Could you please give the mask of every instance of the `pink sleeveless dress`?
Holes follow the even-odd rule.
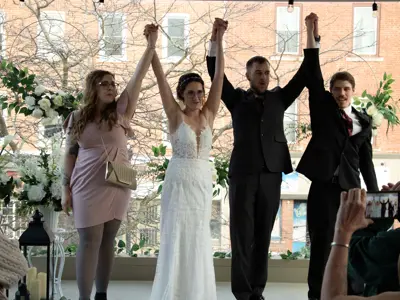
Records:
[[[113,127],[110,132],[107,124],[100,125],[93,123],[88,123],[78,141],[79,147],[79,151],[75,166],[71,178],[71,188],[72,194],[73,214],[76,228],[84,228],[99,225],[114,219],[123,220],[126,215],[131,195],[131,190],[127,188],[119,187],[105,181],[106,162],[108,158],[113,161],[124,163],[129,163],[127,147],[127,142],[126,131],[129,127],[128,121],[119,115],[118,124]],[[68,133],[74,123],[79,116],[79,112],[76,111],[69,115],[66,121],[68,127],[67,134],[67,147],[71,142],[68,137]],[[104,140],[105,148],[104,148],[101,137]]]

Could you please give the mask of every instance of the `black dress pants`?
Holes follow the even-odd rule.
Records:
[[[233,295],[239,300],[249,300],[252,295],[262,295],[267,281],[268,273],[268,257],[271,234],[280,203],[280,195],[282,179],[282,173],[272,173],[265,170],[259,173],[247,175],[231,175],[230,180],[229,196],[230,202],[230,229],[232,254],[231,282]]]

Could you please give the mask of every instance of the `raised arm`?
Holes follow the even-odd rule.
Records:
[[[224,78],[224,64],[223,41],[223,36],[227,28],[224,24],[220,24],[217,29],[217,41],[216,39],[217,47],[216,66],[208,98],[205,104],[204,108],[204,112],[210,124],[212,125],[215,118],[218,112],[221,97],[222,89]]]
[[[171,89],[168,83],[160,61],[157,53],[154,53],[152,61],[151,60],[153,70],[156,77],[163,106],[167,117],[170,124],[170,128],[175,128],[178,124],[178,119],[180,108],[174,97]],[[157,34],[158,33],[150,30],[149,35]]]
[[[207,57],[207,67],[210,78],[213,80],[215,75],[216,67],[216,57],[219,51],[218,47],[217,38],[217,30],[218,26],[226,26],[227,22],[219,18],[216,18],[213,27],[213,31],[209,45],[209,51]],[[225,104],[229,111],[232,111],[236,102],[240,96],[239,92],[235,89],[226,76],[227,75],[223,75],[223,82],[221,98]]]
[[[146,49],[142,57],[139,62],[133,75],[129,81],[125,89],[121,94],[117,103],[117,112],[123,115],[129,120],[133,117],[137,106],[138,99],[142,84],[144,78],[149,68],[152,59],[155,52],[155,48],[157,36],[153,36],[152,39],[147,39],[148,44]]]
[[[289,82],[282,90],[283,94],[283,100],[285,103],[285,107],[288,108],[299,96],[310,80],[310,76],[315,78],[320,70],[318,57],[319,53],[319,43],[316,42],[319,33],[315,31],[316,25],[318,18],[313,12],[310,15],[306,17],[307,35],[307,47],[304,51],[304,59],[299,69],[294,76]],[[322,73],[321,78],[322,80]]]
[[[319,52],[315,59],[315,63],[311,64],[311,68],[308,69],[307,72],[308,75],[306,79],[306,86],[311,92],[311,89],[313,93],[317,92],[323,94],[325,91],[323,75],[322,75],[319,58]],[[310,49],[320,48],[320,38],[319,29],[318,18],[315,14],[311,14],[306,17],[307,37],[307,48]]]

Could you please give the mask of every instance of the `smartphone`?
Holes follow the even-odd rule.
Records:
[[[399,213],[399,201],[400,191],[393,192],[383,191],[381,192],[370,192],[372,193],[367,192],[366,207],[366,217],[373,219],[393,219],[398,217]]]

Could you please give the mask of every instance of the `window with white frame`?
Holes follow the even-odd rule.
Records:
[[[276,12],[276,44],[277,42],[276,50],[278,53],[293,54],[299,54],[300,36],[300,8],[295,6],[293,12],[289,13],[287,10],[287,7],[282,6],[278,6]]]
[[[100,33],[102,37],[100,45],[100,54],[103,59],[118,58],[116,59],[126,60],[126,18],[124,14],[120,13],[112,13],[108,14],[105,14],[103,18],[99,21],[100,23]]]
[[[378,19],[373,17],[370,5],[363,7],[354,7],[353,42],[353,52],[360,55],[377,55],[377,37]]]
[[[165,32],[163,36],[163,57],[172,60],[181,59],[185,55],[185,51],[189,45],[189,15],[185,14],[178,14],[172,13],[166,15],[164,20],[163,25]]]
[[[41,11],[40,18],[40,22],[38,25],[38,35],[37,40],[38,54],[50,60],[57,60],[61,57],[56,53],[64,48],[65,18],[65,13],[56,11]]]
[[[212,214],[210,222],[210,226],[212,239],[219,240],[221,239],[221,201],[219,200],[213,200],[212,203]]]
[[[0,11],[0,57],[4,57],[5,55],[5,43],[6,39],[4,27],[5,21],[5,13]]]
[[[163,109],[162,114],[162,139],[163,143],[167,145],[167,146],[170,145],[170,137],[168,121],[165,111]]]
[[[145,240],[144,245],[145,246],[149,247],[151,246],[155,246],[159,244],[158,234],[158,230],[155,228],[141,228],[140,230],[139,228],[140,236],[140,240]]]
[[[294,143],[296,142],[297,122],[297,100],[293,102],[291,106],[289,106],[284,115],[284,130],[286,138],[289,144],[290,143]]]
[[[276,217],[273,228],[271,234],[271,240],[276,241],[277,241],[281,240],[282,236],[282,200],[280,200],[280,204]]]
[[[26,223],[22,218],[18,217],[17,212],[17,200],[11,200],[11,202],[6,206],[3,205],[3,203],[0,203],[0,232],[2,231],[8,236],[14,239],[18,238],[23,232],[26,227]]]
[[[146,208],[146,210],[144,213],[144,223],[147,224],[151,224],[156,222],[160,219],[160,215],[159,213],[160,209],[160,205],[158,204],[157,204]]]

